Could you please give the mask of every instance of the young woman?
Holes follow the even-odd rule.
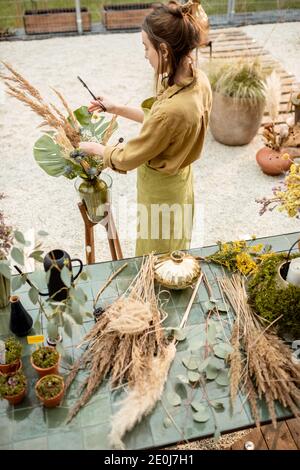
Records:
[[[201,43],[201,26],[191,13],[193,2],[191,1],[183,5],[174,4],[157,8],[145,18],[142,28],[142,39],[145,49],[145,56],[153,68],[156,76],[157,90],[156,96],[143,101],[141,109],[115,105],[109,100],[101,96],[98,101],[92,101],[88,111],[92,112],[103,110],[142,123],[141,133],[122,148],[94,143],[82,142],[80,148],[87,153],[103,156],[103,168],[109,167],[117,171],[126,172],[137,168],[137,195],[139,224],[136,245],[136,257],[153,251],[164,252],[189,248],[192,232],[194,201],[192,168],[191,164],[200,157],[207,128],[211,106],[211,89],[207,78],[201,71],[195,69],[191,53]]]

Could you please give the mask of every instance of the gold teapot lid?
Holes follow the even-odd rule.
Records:
[[[155,263],[154,274],[156,280],[162,285],[171,289],[183,289],[193,285],[198,278],[201,271],[199,263],[193,256],[180,251],[174,251],[167,255],[159,255]]]

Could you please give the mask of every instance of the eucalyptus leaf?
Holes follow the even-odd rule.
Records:
[[[200,372],[206,371],[205,370],[209,363],[211,358],[209,357],[205,358],[203,361],[202,360],[198,366],[199,373]]]
[[[183,358],[182,357],[182,362],[185,367],[190,370],[194,370],[198,368],[198,363],[197,359],[191,356],[187,356]]]
[[[69,287],[71,286],[71,279],[72,275],[70,271],[67,266],[64,266],[61,271],[60,274],[61,279],[66,286]]]
[[[177,375],[176,378],[182,382],[184,384],[188,384],[189,382],[188,378],[185,375],[181,374],[179,375]]]
[[[33,327],[36,333],[40,333],[42,330],[41,322],[40,321],[39,316],[35,321]]]
[[[193,400],[191,403],[191,407],[196,411],[202,411],[206,408],[205,405],[202,404],[204,403],[197,400]]]
[[[229,310],[229,306],[226,302],[220,301],[217,302],[217,307],[219,312],[227,312]]]
[[[190,382],[194,383],[198,381],[199,381],[201,376],[200,376],[199,372],[194,372],[196,371],[189,370],[187,376],[188,374],[188,378]]]
[[[38,233],[38,235],[44,237],[49,235],[48,232],[47,232],[43,230],[39,230]]]
[[[214,367],[209,364],[208,365],[205,370],[206,374],[206,378],[209,380],[214,380],[217,376],[220,370]]]
[[[209,301],[204,302],[204,306],[205,312],[206,313],[211,310],[214,309],[215,305],[215,303],[209,300]]]
[[[23,284],[22,276],[14,276],[12,279],[11,284],[11,288],[13,292],[17,291]]]
[[[196,336],[189,340],[188,339],[189,346],[189,350],[194,351],[198,350],[199,349],[205,345],[204,341],[198,336]]]
[[[85,272],[82,272],[79,276],[80,279],[86,281],[88,278],[87,272],[83,271]]]
[[[209,365],[219,370],[224,368],[224,360],[218,358],[214,356],[211,356],[209,360]]]
[[[177,406],[181,404],[181,399],[179,395],[173,391],[167,393],[167,399],[172,406]]]
[[[215,322],[210,322],[208,326],[207,336],[207,340],[210,345],[211,345],[215,342],[215,338],[217,333],[217,328]]]
[[[24,252],[20,249],[16,247],[13,247],[10,254],[13,259],[17,264],[24,265]]]
[[[178,341],[182,341],[186,339],[186,332],[182,329],[176,329],[173,334],[174,338]]]
[[[77,324],[82,325],[83,323],[83,319],[81,314],[80,311],[75,311],[77,310],[71,309],[69,313],[72,317],[76,323]]]
[[[210,417],[210,414],[208,408],[203,405],[203,409],[195,413],[193,413],[193,420],[197,422],[203,423],[208,421]]]
[[[76,300],[82,305],[84,305],[87,300],[87,297],[84,291],[84,290],[79,287],[77,287],[71,290],[73,291],[69,294],[72,296],[73,295]]]
[[[35,287],[31,287],[28,293],[30,299],[33,304],[35,304],[37,303],[39,298],[39,294],[36,288]]]
[[[43,256],[42,256],[44,252],[41,250],[37,250],[30,253],[29,257],[34,259],[39,262],[43,262]]]
[[[229,343],[221,342],[213,346],[213,348],[214,354],[218,357],[224,359],[231,353],[233,349],[231,345]]]
[[[180,383],[176,383],[174,388],[176,393],[180,396],[180,398],[184,400],[185,399],[187,398],[187,391],[185,385],[183,383],[179,382]]]
[[[5,278],[10,279],[11,277],[11,271],[7,261],[6,260],[4,261],[1,260],[0,263],[0,274],[2,274]]]
[[[216,383],[219,385],[224,386],[228,386],[229,384],[228,368],[224,370],[220,371],[216,379]]]
[[[26,243],[26,241],[24,237],[23,233],[17,230],[14,232],[14,236],[16,240],[16,241],[23,245],[27,244]]]
[[[214,409],[218,411],[224,411],[225,409],[224,404],[222,402],[218,402],[214,400],[212,401],[210,401],[211,407],[212,405]]]

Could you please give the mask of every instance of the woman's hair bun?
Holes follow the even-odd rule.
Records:
[[[176,0],[170,0],[167,5],[169,9],[169,12],[174,16],[179,18],[183,18],[183,14],[181,6]]]

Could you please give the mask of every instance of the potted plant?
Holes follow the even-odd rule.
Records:
[[[264,82],[265,74],[262,69],[259,59],[249,60],[240,59],[236,61],[224,62],[212,61],[208,67],[208,74],[213,92],[213,98],[212,109],[210,119],[210,126],[213,136],[217,141],[226,145],[236,146],[248,144],[255,136],[260,126],[265,106],[265,91]]]
[[[13,337],[10,337],[4,341],[0,341],[0,374],[7,374],[12,373],[22,368],[21,356],[22,354],[22,346],[20,342]]]
[[[55,8],[51,9],[43,9],[25,10],[23,17],[25,31],[27,35],[34,34],[64,32],[76,32],[77,30],[76,12],[75,8]],[[82,31],[91,31],[91,15],[87,8],[83,7],[81,9]]]
[[[16,405],[22,401],[26,393],[26,389],[27,383],[25,375],[21,372],[17,372],[16,374],[12,375],[0,375],[0,396],[10,402],[10,404]]]
[[[60,359],[60,355],[56,349],[52,347],[48,346],[42,346],[32,353],[31,358],[31,365],[37,372],[41,377],[51,374],[57,374],[58,372],[59,363]]]
[[[55,407],[59,405],[63,397],[64,391],[64,382],[63,377],[58,375],[52,374],[51,375],[47,375],[43,377],[37,382],[35,386],[36,394],[39,399],[43,404],[46,408],[51,408]]]
[[[12,227],[6,224],[4,219],[4,215],[2,211],[0,211],[0,309],[5,307],[9,304],[10,290],[10,271],[8,265],[8,255],[10,248],[12,244]],[[4,198],[3,194],[0,194],[0,200]]]

